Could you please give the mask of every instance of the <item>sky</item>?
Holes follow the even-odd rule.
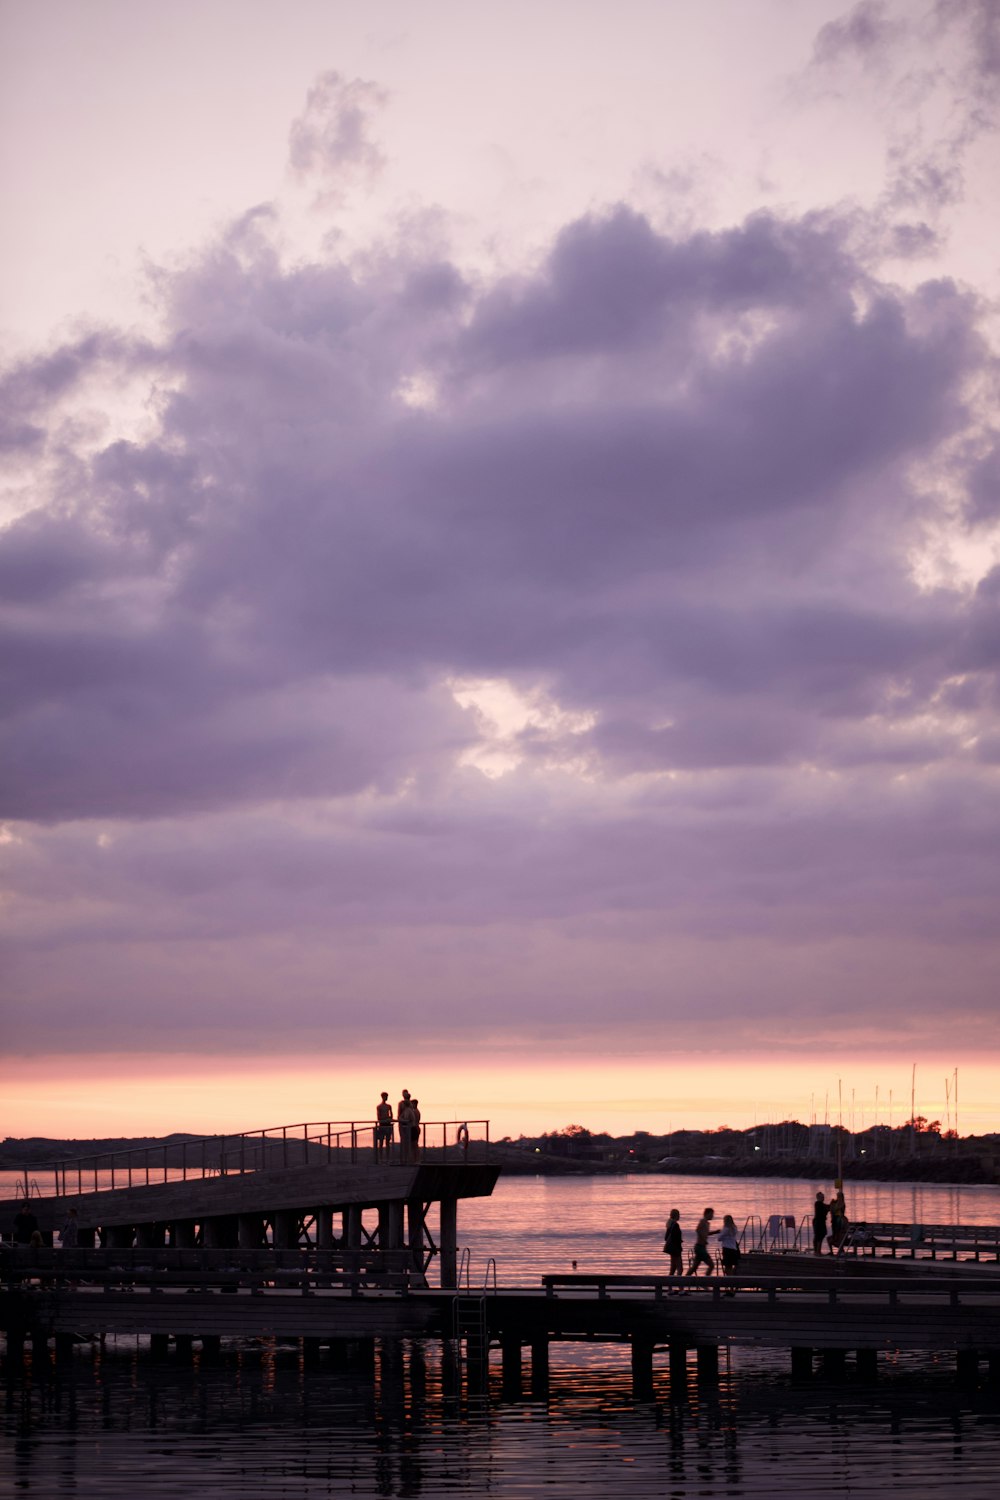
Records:
[[[489,1118],[497,1136],[580,1123],[613,1132],[827,1117],[853,1092],[857,1122],[906,1117],[915,1065],[921,1112],[944,1119],[959,1068],[962,1131],[999,1129],[1000,587],[998,0],[715,0],[385,3],[0,0],[0,178],[7,219],[0,257],[0,930],[3,994],[0,1135],[141,1134],[370,1117],[380,1088],[411,1087],[427,1119]]]

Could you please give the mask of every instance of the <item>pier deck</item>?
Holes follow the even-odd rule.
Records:
[[[468,1123],[438,1122],[423,1125],[420,1145],[376,1144],[374,1122],[302,1125],[123,1151],[55,1163],[41,1174],[54,1191],[32,1194],[29,1204],[44,1246],[50,1247],[73,1210],[77,1245],[122,1251],[134,1248],[259,1250],[303,1247],[348,1253],[408,1251],[410,1264],[421,1274],[438,1257],[442,1286],[455,1285],[458,1201],[491,1194],[501,1169],[489,1161],[489,1121],[483,1121],[484,1139],[470,1139]],[[0,1201],[0,1225],[13,1227],[22,1200]],[[437,1224],[430,1223],[429,1211],[437,1205]]]
[[[788,1349],[800,1372],[816,1350],[828,1355],[854,1349],[872,1370],[878,1355],[905,1350],[950,1351],[966,1373],[985,1357],[992,1375],[1000,1375],[1000,1285],[994,1277],[971,1274],[962,1280],[889,1276],[860,1279],[743,1276],[696,1281],[658,1277],[545,1277],[543,1286],[489,1290],[427,1288],[402,1260],[386,1259],[338,1271],[335,1258],[301,1252],[242,1254],[198,1252],[183,1263],[184,1252],[139,1256],[106,1251],[7,1251],[0,1320],[13,1351],[26,1340],[63,1342],[82,1335],[147,1335],[164,1347],[168,1339],[297,1338],[312,1344],[409,1337],[479,1338],[478,1359],[487,1362],[491,1344],[502,1347],[506,1374],[518,1367],[524,1346],[544,1366],[550,1343],[603,1341],[630,1344],[638,1390],[651,1377],[654,1351],[666,1347],[674,1360],[697,1348],[700,1364],[716,1365],[720,1345]]]

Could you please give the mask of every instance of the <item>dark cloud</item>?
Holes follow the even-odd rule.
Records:
[[[993,441],[975,402],[993,372],[977,300],[944,278],[909,289],[877,281],[858,253],[858,216],[759,214],[725,231],[669,236],[623,205],[566,226],[534,272],[477,283],[418,239],[355,259],[286,266],[270,241],[271,210],[254,211],[183,269],[158,275],[164,333],[146,345],[104,330],[8,374],[36,505],[0,534],[4,858],[17,925],[16,992],[26,1003],[36,973],[39,1024],[73,1027],[67,973],[98,952],[114,1018],[141,972],[162,999],[179,986],[188,999],[159,1023],[187,1029],[260,1003],[294,947],[291,982],[308,1025],[350,1024],[352,987],[370,1003],[411,968],[428,1026],[447,1026],[465,984],[520,1024],[573,1012],[559,964],[587,991],[575,1015],[604,1015],[611,957],[634,951],[633,1012],[668,1024],[686,997],[662,998],[663,945],[730,943],[741,964],[753,945],[857,945],[836,962],[863,975],[846,1011],[862,1017],[888,942],[971,946],[961,961],[963,1004],[985,1004],[972,951],[988,953],[999,816],[991,773],[997,739],[997,591],[918,587],[912,558],[955,513],[957,487],[973,520],[992,519]],[[303,165],[372,166],[364,142],[370,99],[325,79],[296,138]],[[106,441],[72,419],[92,380],[156,382],[147,435]],[[521,695],[520,718],[481,744],[496,698],[461,707],[463,687],[487,679]],[[836,46],[877,46],[881,9],[866,6]],[[518,767],[491,781],[474,767],[487,751]],[[792,1006],[794,982],[775,977],[772,1012]],[[931,1017],[930,988],[911,1003]]]

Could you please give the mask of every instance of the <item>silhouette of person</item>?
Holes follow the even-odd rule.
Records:
[[[679,1210],[674,1208],[670,1212],[665,1228],[663,1253],[669,1256],[669,1276],[681,1276],[683,1272],[683,1235],[679,1221],[680,1217]]]
[[[711,1221],[714,1216],[714,1209],[708,1206],[704,1211],[703,1217],[699,1220],[696,1229],[696,1236],[691,1266],[687,1274],[690,1277],[696,1276],[699,1264],[706,1264],[708,1276],[714,1274],[714,1264],[708,1249],[708,1242],[709,1236],[720,1231],[710,1229]]]
[[[392,1108],[388,1101],[388,1093],[383,1090],[379,1103],[376,1107],[375,1150],[375,1162],[389,1160],[391,1153],[391,1146],[393,1138],[393,1115]]]
[[[815,1255],[823,1255],[823,1242],[826,1237],[827,1221],[831,1206],[826,1203],[823,1192],[819,1191],[816,1195],[813,1213],[813,1246]]]
[[[412,1122],[412,1108],[409,1090],[404,1089],[396,1111],[396,1117],[398,1129],[400,1153],[399,1157],[401,1164],[409,1164],[411,1160],[411,1153],[412,1139],[411,1134]]]
[[[413,1098],[410,1105],[411,1113],[411,1125],[410,1129],[411,1147],[411,1160],[416,1163],[419,1159],[420,1151],[421,1129],[420,1125],[421,1117],[417,1098]]]
[[[37,1218],[33,1212],[29,1202],[25,1201],[22,1207],[15,1216],[13,1224],[13,1239],[16,1244],[27,1245],[31,1244],[33,1234],[38,1231],[39,1227]]]
[[[60,1243],[63,1248],[73,1248],[78,1245],[79,1229],[77,1209],[72,1207],[68,1211],[66,1220],[60,1232]]]
[[[723,1274],[728,1276],[736,1274],[739,1268],[741,1256],[737,1226],[732,1215],[728,1214],[724,1216],[723,1227],[719,1234],[719,1241],[722,1259]],[[731,1296],[736,1295],[734,1290],[729,1290],[724,1295]]]
[[[835,1253],[836,1249],[840,1246],[846,1234],[848,1223],[846,1209],[846,1203],[842,1186],[838,1186],[836,1194],[830,1206],[831,1222],[831,1253]]]

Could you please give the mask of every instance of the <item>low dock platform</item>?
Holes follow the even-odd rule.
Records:
[[[0,1301],[0,1322],[8,1336],[8,1361],[17,1364],[27,1341],[43,1360],[53,1339],[58,1360],[70,1353],[74,1340],[111,1335],[148,1335],[153,1351],[165,1354],[171,1341],[186,1354],[197,1339],[211,1353],[226,1339],[301,1339],[306,1356],[359,1341],[435,1338],[461,1346],[472,1383],[483,1384],[493,1347],[501,1350],[505,1389],[519,1389],[524,1349],[530,1350],[533,1389],[545,1385],[551,1344],[602,1341],[630,1346],[635,1393],[642,1398],[652,1387],[655,1354],[667,1352],[672,1379],[683,1379],[689,1350],[696,1350],[699,1379],[717,1375],[720,1347],[749,1346],[788,1350],[793,1375],[808,1376],[819,1354],[827,1370],[840,1368],[852,1350],[859,1375],[875,1377],[879,1357],[906,1350],[951,1351],[959,1379],[976,1380],[983,1362],[990,1380],[1000,1380],[1000,1286],[995,1277],[938,1278],[755,1276],[699,1278],[547,1275],[538,1287],[482,1289],[428,1287],[404,1256],[367,1252],[345,1266],[342,1255],[305,1251],[217,1252],[63,1251],[7,1249]]]

